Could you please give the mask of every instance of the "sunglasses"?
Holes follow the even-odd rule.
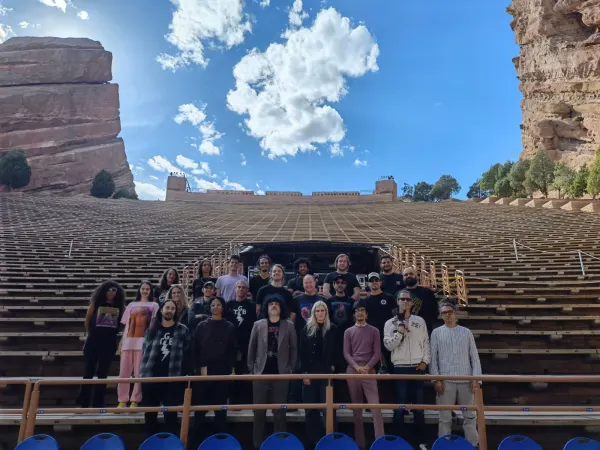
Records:
[[[347,283],[344,281],[336,281],[335,284],[340,285],[344,285]]]
[[[445,311],[441,312],[441,315],[444,316],[448,316],[453,315],[455,311],[449,310],[451,311]]]
[[[413,299],[409,297],[407,298],[401,298],[398,300],[405,302],[413,301],[411,300]]]
[[[108,292],[115,292],[115,294],[118,290],[118,288],[114,287],[112,287],[108,289]]]

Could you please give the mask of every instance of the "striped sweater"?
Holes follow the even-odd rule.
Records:
[[[466,376],[476,376],[482,374],[480,360],[473,335],[469,329],[458,325],[452,329],[444,325],[433,330],[431,337],[431,353],[430,374],[435,375]]]

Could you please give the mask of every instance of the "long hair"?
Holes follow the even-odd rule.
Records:
[[[169,300],[173,301],[172,297],[172,293],[173,289],[179,289],[181,292],[182,301],[181,304],[177,305],[177,311],[179,316],[182,311],[190,306],[187,294],[185,290],[181,284],[173,284],[168,291],[165,298],[165,302]]]
[[[280,268],[283,274],[282,283],[282,285],[285,285],[285,272],[284,267],[280,264],[276,263],[271,266],[271,273],[276,268]],[[269,284],[272,284],[272,277],[271,275],[269,282]]]
[[[266,254],[262,254],[261,257],[260,255],[256,261],[255,265],[260,268],[260,261],[261,259],[265,259],[269,262],[269,266],[273,265],[272,264],[272,261],[270,257]]]
[[[320,306],[324,307],[327,313],[324,321],[322,332],[324,336],[329,330],[331,326],[329,317],[328,310],[326,303],[322,301],[316,301],[312,308],[310,316],[307,321],[306,326],[308,336],[311,337],[315,336],[318,329],[319,325],[316,319],[316,308]]]
[[[170,287],[167,283],[167,279],[169,271],[174,271],[175,273],[175,279],[173,283],[173,285],[178,284],[180,283],[179,279],[179,275],[176,269],[172,268],[167,268],[163,273],[159,282],[159,287],[160,285],[161,289],[166,290]]]
[[[209,277],[212,277],[213,271],[213,267],[211,262],[208,258],[204,258],[200,263],[199,268],[199,275],[198,277],[199,279],[203,277],[203,273],[202,266],[207,262],[210,268]]]
[[[150,289],[149,300],[151,303],[153,294],[154,288],[150,280],[143,280],[140,284],[137,290],[136,295],[135,301],[141,301],[141,287],[144,285],[148,285]]]
[[[148,329],[146,333],[151,340],[153,340],[157,333],[160,326],[161,326],[163,317],[162,311],[166,303],[170,301],[174,303],[170,298],[169,300],[165,300],[157,312]],[[179,317],[179,312],[180,311],[176,310],[172,320],[176,323],[178,323]]]
[[[95,306],[101,306],[106,304],[106,295],[109,289],[116,288],[117,290],[115,297],[113,301],[114,306],[121,310],[124,308],[126,296],[124,291],[120,284],[113,280],[107,280],[99,285],[94,291],[91,296],[90,303]]]
[[[341,253],[343,254],[339,254],[335,259],[334,266],[335,264],[335,268],[337,271],[337,268],[338,262],[341,257],[345,257],[347,259],[348,263],[348,267],[352,266],[351,265],[351,261],[348,255]]]
[[[312,265],[309,259],[307,258],[298,258],[294,263],[294,268],[296,273],[298,273],[299,268],[300,264],[306,264],[308,269],[308,274],[312,274]]]

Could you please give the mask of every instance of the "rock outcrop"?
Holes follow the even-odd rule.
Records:
[[[573,168],[592,161],[596,149],[600,146],[600,27],[600,0],[513,0],[507,10],[513,17],[511,26],[515,33],[516,41],[521,47],[519,55],[514,61],[523,95],[522,108],[523,114],[522,133],[523,147],[522,158],[530,158],[540,149],[546,151],[553,159],[562,161]]]
[[[32,169],[32,180],[24,191],[70,194],[89,193],[94,176],[103,168],[113,174],[117,188],[135,189],[125,152],[123,140],[117,136],[121,129],[119,113],[119,96],[118,85],[109,83],[112,78],[112,53],[105,51],[99,42],[87,39],[37,38],[11,38],[0,46],[0,154],[11,149],[23,149]]]

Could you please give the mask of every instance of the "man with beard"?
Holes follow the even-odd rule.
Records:
[[[168,298],[162,305],[153,323],[146,333],[143,345],[140,374],[141,378],[160,377],[176,377],[188,375],[191,371],[191,340],[189,332],[186,326],[177,322],[177,304]],[[183,393],[185,386],[181,383],[142,383],[142,405],[148,407],[181,405],[183,401]],[[148,436],[154,435],[158,430],[157,412],[146,412],[145,417],[145,426]],[[178,433],[177,419],[177,412],[163,412],[166,431],[176,434]]]
[[[411,310],[412,314],[421,317],[425,320],[427,326],[429,337],[433,329],[438,322],[439,311],[438,308],[438,303],[434,293],[431,289],[418,285],[417,272],[413,267],[409,267],[404,270],[403,278],[406,288],[410,293],[413,300]]]
[[[333,280],[335,292],[335,295],[326,300],[326,303],[329,309],[330,319],[338,328],[342,336],[345,330],[354,325],[352,309],[354,302],[352,298],[346,295],[345,291],[346,287],[345,278],[339,273]]]
[[[393,272],[393,261],[391,255],[383,255],[380,260],[380,266],[381,270],[380,274],[381,284],[381,290],[386,293],[394,297],[398,291],[404,288],[403,275],[400,273]]]
[[[348,272],[348,270],[351,264],[349,257],[345,254],[341,254],[336,257],[335,264],[336,272],[332,272],[327,275],[324,281],[323,288],[323,296],[328,299],[332,297],[331,286],[337,276],[341,275],[346,283],[345,293],[355,301],[359,301],[361,289],[355,274]]]
[[[285,274],[283,266],[279,264],[274,264],[271,268],[271,273],[270,284],[261,288],[256,297],[256,305],[257,317],[264,318],[267,316],[267,311],[263,311],[264,301],[268,296],[277,294],[283,299],[288,316],[284,316],[294,323],[299,312],[298,306],[292,295],[284,286]]]
[[[248,291],[248,284],[245,280],[241,280],[236,283],[236,300],[227,304],[226,319],[233,324],[236,329],[236,338],[238,345],[236,360],[234,367],[235,374],[239,375],[248,374],[247,357],[250,337],[253,326],[256,321],[256,307],[251,301],[247,299]],[[243,404],[252,404],[252,387],[249,381],[234,381],[231,395],[232,403]]]
[[[305,258],[299,258],[294,262],[294,266],[297,276],[289,281],[287,285],[287,288],[292,294],[295,297],[305,292],[304,287],[304,279],[307,274],[312,274],[311,265],[309,260]],[[315,289],[316,289],[317,285],[315,283]],[[314,278],[316,283],[318,281]]]
[[[262,255],[258,258],[257,265],[259,269],[259,273],[251,277],[249,283],[250,292],[252,296],[252,300],[256,303],[256,297],[260,288],[268,285],[270,277],[270,270],[272,262],[268,255]]]
[[[259,320],[254,324],[251,334],[247,361],[251,374],[255,375],[266,374],[291,374],[296,366],[298,352],[296,331],[292,322],[283,318],[282,314],[285,310],[284,299],[278,294],[271,294],[266,297],[264,302],[268,318]],[[289,380],[255,380],[253,384],[253,393],[254,403],[261,404],[286,404],[287,400],[289,384]],[[266,410],[254,410],[253,438],[254,448],[258,450],[264,440],[264,434],[266,414]],[[274,409],[274,432],[286,432],[286,409]]]
[[[368,280],[370,293],[366,300],[368,312],[368,322],[379,330],[381,338],[383,338],[384,329],[386,321],[392,317],[395,306],[394,297],[386,293],[381,290],[381,284],[380,274],[373,272],[368,275]],[[388,363],[390,359],[390,352],[384,347],[382,353],[380,373],[388,373]]]

